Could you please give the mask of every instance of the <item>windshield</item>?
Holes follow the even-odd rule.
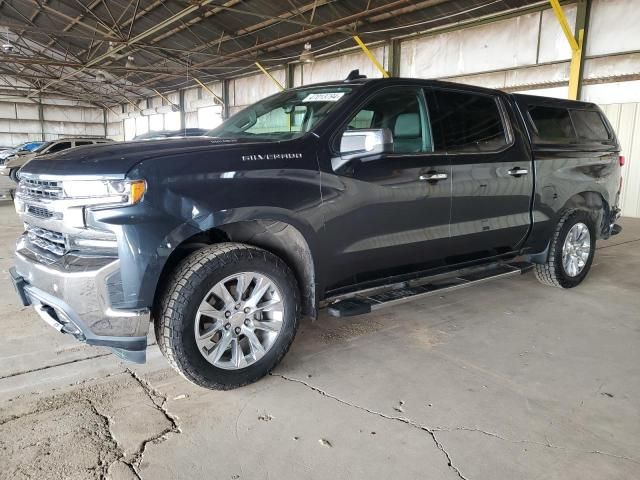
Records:
[[[31,151],[34,152],[40,152],[47,148],[53,142],[44,142],[44,143],[33,150]]]
[[[352,87],[330,86],[328,87],[315,87],[285,91],[279,94],[269,97],[246,108],[206,134],[214,137],[282,140],[300,137],[315,127],[335,106],[352,92]]]
[[[33,151],[43,143],[44,142],[33,142],[25,144],[21,147],[20,151],[27,151],[31,152]]]

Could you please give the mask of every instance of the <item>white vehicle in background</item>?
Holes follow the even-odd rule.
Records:
[[[44,141],[31,141],[29,142],[25,142],[13,147],[0,147],[0,164],[2,164],[10,157],[17,155],[25,154],[29,153],[33,151],[44,143]]]
[[[9,176],[14,182],[18,183],[18,172],[26,163],[34,158],[44,155],[60,152],[68,149],[77,147],[111,142],[111,140],[102,138],[62,138],[54,141],[44,142],[32,151],[26,154],[15,155],[8,158],[0,167],[0,175]]]

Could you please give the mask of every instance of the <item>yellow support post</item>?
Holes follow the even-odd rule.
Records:
[[[579,46],[577,50],[573,50],[572,55],[572,59],[570,64],[569,85],[569,91],[568,93],[569,99],[576,100],[578,99],[582,56],[582,49],[584,34],[584,29],[581,29],[578,33],[578,44]]]
[[[571,28],[562,9],[558,0],[549,0],[552,8],[561,28],[563,31],[572,51],[572,57],[570,66],[569,81],[569,88],[568,97],[573,100],[577,100],[580,80],[583,41],[584,37],[584,28],[578,31],[577,40],[572,33]]]
[[[267,71],[260,63],[256,61],[255,64],[277,87],[281,90],[285,90],[285,87]]]
[[[171,100],[156,89],[154,88],[152,88],[152,90],[171,105],[177,108],[179,108],[178,106],[174,104]]]
[[[125,96],[124,95],[125,100],[130,104],[136,109],[141,112],[144,111],[138,105],[133,102],[128,98]]]
[[[214,98],[219,103],[224,106],[224,101],[207,86],[197,78],[196,77],[192,77],[199,85],[210,93]]]
[[[381,72],[384,78],[389,78],[390,75],[378,61],[366,45],[360,38],[358,35],[352,36],[356,42],[378,70]]]

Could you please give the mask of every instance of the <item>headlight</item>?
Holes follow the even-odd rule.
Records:
[[[146,190],[146,182],[143,180],[65,180],[63,183],[64,197],[75,199],[96,199],[90,204],[103,204],[132,205],[138,203],[143,197]]]

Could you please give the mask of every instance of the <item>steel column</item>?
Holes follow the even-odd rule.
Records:
[[[574,100],[579,98],[581,86],[582,78],[584,54],[584,47],[586,40],[586,31],[590,6],[590,0],[579,0],[575,29],[573,33],[562,8],[558,0],[549,0],[552,8],[562,30],[572,51],[572,55],[569,76],[569,87],[568,98]]]
[[[388,62],[389,72],[392,77],[400,77],[401,53],[401,43],[399,39],[393,39],[388,43],[389,53],[389,60]]]

